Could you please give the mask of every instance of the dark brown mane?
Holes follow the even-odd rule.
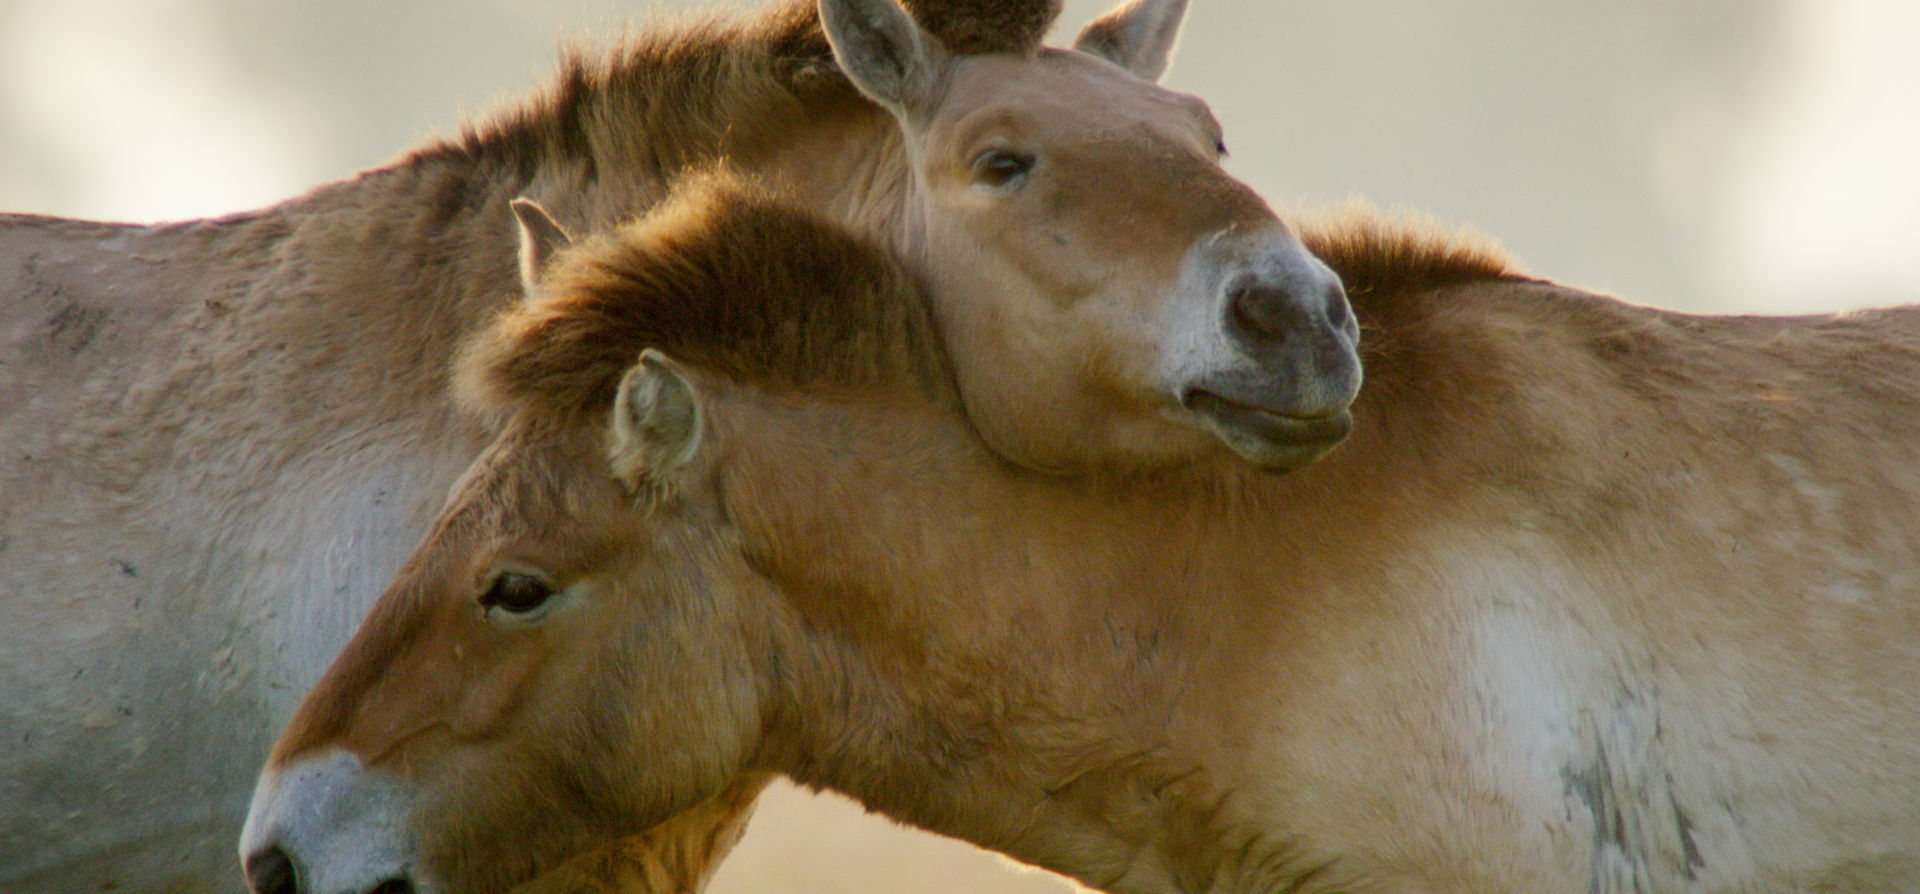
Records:
[[[939,38],[948,50],[958,53],[971,54],[995,52],[1025,53],[1033,50],[1062,10],[1064,0],[905,0],[904,4],[921,26]]]
[[[462,394],[484,411],[536,410],[570,419],[594,418],[611,407],[620,377],[646,348],[656,348],[701,370],[776,388],[896,386],[933,388],[943,374],[917,282],[883,249],[812,213],[780,204],[732,174],[713,171],[691,178],[648,217],[570,248],[553,261],[535,297],[505,313],[466,349],[458,365]]]
[[[839,72],[818,19],[816,0],[777,0],[762,11],[741,18],[699,13],[623,36],[610,52],[572,47],[564,52],[556,79],[533,98],[466,125],[456,139],[434,142],[413,154],[415,158],[455,155],[503,161],[530,178],[542,162],[564,157],[585,163],[590,178],[598,161],[615,158],[666,175],[704,159],[688,156],[698,147],[716,147],[741,120],[775,125],[819,102],[858,102],[853,88]],[[1060,10],[1060,0],[924,0],[905,4],[927,30],[957,52],[1029,52],[1036,46]]]
[[[1467,231],[1446,229],[1429,223],[1383,217],[1367,209],[1356,207],[1320,221],[1310,221],[1301,227],[1301,239],[1310,251],[1329,265],[1341,278],[1350,296],[1358,303],[1368,296],[1429,289],[1477,281],[1527,278],[1492,240]]]

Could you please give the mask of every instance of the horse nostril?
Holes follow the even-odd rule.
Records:
[[[386,880],[368,894],[414,894],[415,889],[411,882],[403,878]]]
[[[1249,277],[1238,280],[1229,287],[1227,297],[1229,330],[1242,339],[1268,347],[1277,346],[1311,325],[1310,316],[1301,302],[1283,288]]]
[[[1326,313],[1329,324],[1336,329],[1347,329],[1354,324],[1351,319],[1349,305],[1343,285],[1336,280],[1326,290],[1325,299],[1327,308]]]
[[[1330,275],[1289,277],[1276,281],[1253,275],[1244,275],[1231,282],[1225,291],[1226,307],[1226,331],[1245,346],[1257,350],[1274,350],[1302,337],[1315,341],[1331,333],[1344,333],[1349,341],[1358,337],[1358,325],[1351,312],[1343,285],[1338,278]]]
[[[290,857],[278,846],[248,857],[244,868],[250,889],[256,894],[299,894],[298,877]]]

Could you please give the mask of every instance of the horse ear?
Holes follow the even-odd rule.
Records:
[[[1189,0],[1131,0],[1108,12],[1085,27],[1076,40],[1073,48],[1105,59],[1144,79],[1157,81],[1169,66]]]
[[[535,201],[523,197],[514,199],[510,205],[518,224],[519,240],[519,267],[523,290],[528,296],[533,293],[543,271],[553,255],[570,245],[572,240],[568,233]]]
[[[944,53],[895,0],[820,0],[820,17],[838,64],[857,88],[904,119],[930,108],[937,90],[939,65],[936,55]]]
[[[609,455],[615,475],[632,486],[666,483],[696,455],[703,436],[703,411],[696,389],[665,354],[648,348],[622,378],[614,407]]]

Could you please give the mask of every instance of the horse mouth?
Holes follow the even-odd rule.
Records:
[[[1212,391],[1195,389],[1186,393],[1181,402],[1230,448],[1255,465],[1271,471],[1284,472],[1306,464],[1324,455],[1349,434],[1353,424],[1351,413],[1345,408],[1321,415],[1299,415],[1225,397]]]

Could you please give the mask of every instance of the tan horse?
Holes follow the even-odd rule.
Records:
[[[638,38],[607,61],[575,59],[546,95],[386,167],[256,214],[144,228],[14,216],[0,221],[0,408],[0,743],[0,890],[212,891],[237,885],[231,846],[269,736],[332,658],[487,438],[448,398],[446,364],[455,344],[517,295],[512,199],[539,197],[571,231],[589,233],[652,206],[683,173],[725,157],[790,198],[895,245],[929,281],[972,420],[1008,457],[1034,466],[1139,468],[1232,449],[1276,467],[1307,460],[1340,436],[1357,378],[1350,321],[1334,280],[1216,160],[1218,129],[1199,102],[1153,85],[1178,23],[1179,0],[1133,3],[1087,29],[1078,51],[1034,49],[1049,3],[933,3],[945,40],[921,33],[890,1],[830,0],[836,57],[811,3],[787,1],[742,22],[696,24]],[[707,828],[674,852],[696,853],[727,837]]]
[[[1816,318],[1706,318],[1647,309],[1513,275],[1494,253],[1368,225],[1307,238],[1347,280],[1371,348],[1353,437],[1324,460],[1280,478],[1221,461],[1129,480],[1038,475],[1002,462],[969,425],[921,321],[883,294],[908,280],[883,253],[744,194],[565,254],[533,304],[504,318],[463,365],[468,395],[505,424],[420,548],[282,736],[256,799],[247,841],[263,892],[485,891],[693,804],[745,776],[774,772],[849,795],[890,816],[1048,867],[1112,892],[1381,892],[1910,891],[1920,889],[1920,312],[1910,309]],[[667,309],[708,326],[662,326]]]

